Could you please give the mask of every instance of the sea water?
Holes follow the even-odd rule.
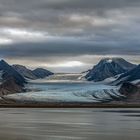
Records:
[[[40,109],[24,108],[0,108],[0,140],[140,140],[140,109],[88,109],[84,108],[78,109],[44,109],[38,108]]]

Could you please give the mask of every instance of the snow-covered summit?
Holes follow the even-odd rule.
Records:
[[[126,72],[134,68],[135,67],[137,66],[133,64],[128,62],[122,58],[103,58],[105,59],[101,59],[101,61],[90,70],[85,77],[88,80],[98,82],[96,81],[101,81],[106,79],[107,78],[112,77],[119,74]]]

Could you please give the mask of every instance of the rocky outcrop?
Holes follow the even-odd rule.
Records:
[[[140,86],[139,85],[135,85],[131,83],[127,82],[125,82],[125,84],[124,82],[120,88],[119,92],[126,97],[126,101],[132,102],[136,102],[134,103],[140,102]]]
[[[106,58],[104,59],[103,59],[89,71],[85,77],[87,80],[92,81],[98,82],[99,81],[105,80],[107,78],[112,77],[119,74],[124,73],[134,68],[135,67],[137,66],[135,65],[130,63],[121,58]]]
[[[15,79],[12,77],[10,77],[6,79],[0,86],[0,96],[2,97],[4,95],[16,93],[25,91],[24,87],[17,83]]]

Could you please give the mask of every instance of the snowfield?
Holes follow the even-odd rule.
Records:
[[[89,103],[94,102],[94,103],[99,102],[110,101],[112,100],[121,98],[121,96],[119,92],[118,91],[117,87],[109,86],[100,84],[86,83],[62,83],[58,82],[60,83],[34,83],[28,85],[29,89],[30,88],[35,90],[31,92],[21,93],[19,93],[6,96],[6,98],[11,99],[18,101],[27,102],[44,102],[48,103],[57,102],[85,102]],[[36,90],[37,89],[39,90]]]

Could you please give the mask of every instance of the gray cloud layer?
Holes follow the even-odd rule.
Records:
[[[139,17],[140,9],[140,0],[0,0],[0,56],[9,59],[24,58],[28,58],[28,60],[39,59],[53,60],[53,63],[57,61],[56,57],[59,57],[59,62],[68,57],[74,60],[86,55],[100,55],[98,56],[107,55],[128,55],[131,57],[140,55],[140,25],[140,15]]]
[[[118,55],[116,54],[125,55],[139,55],[140,49],[139,44],[135,43],[134,46],[129,45],[129,41],[128,43],[124,42],[123,46],[128,46],[126,47],[122,47],[122,44],[116,44],[107,42],[102,43],[85,41],[77,41],[73,40],[67,41],[64,40],[60,41],[53,40],[53,41],[44,42],[36,43],[19,43],[11,45],[3,45],[5,46],[1,47],[1,51],[0,54],[2,55],[13,57],[11,56],[18,57],[38,57],[43,56],[41,57],[60,56],[69,56],[86,55],[84,54],[91,55]]]

